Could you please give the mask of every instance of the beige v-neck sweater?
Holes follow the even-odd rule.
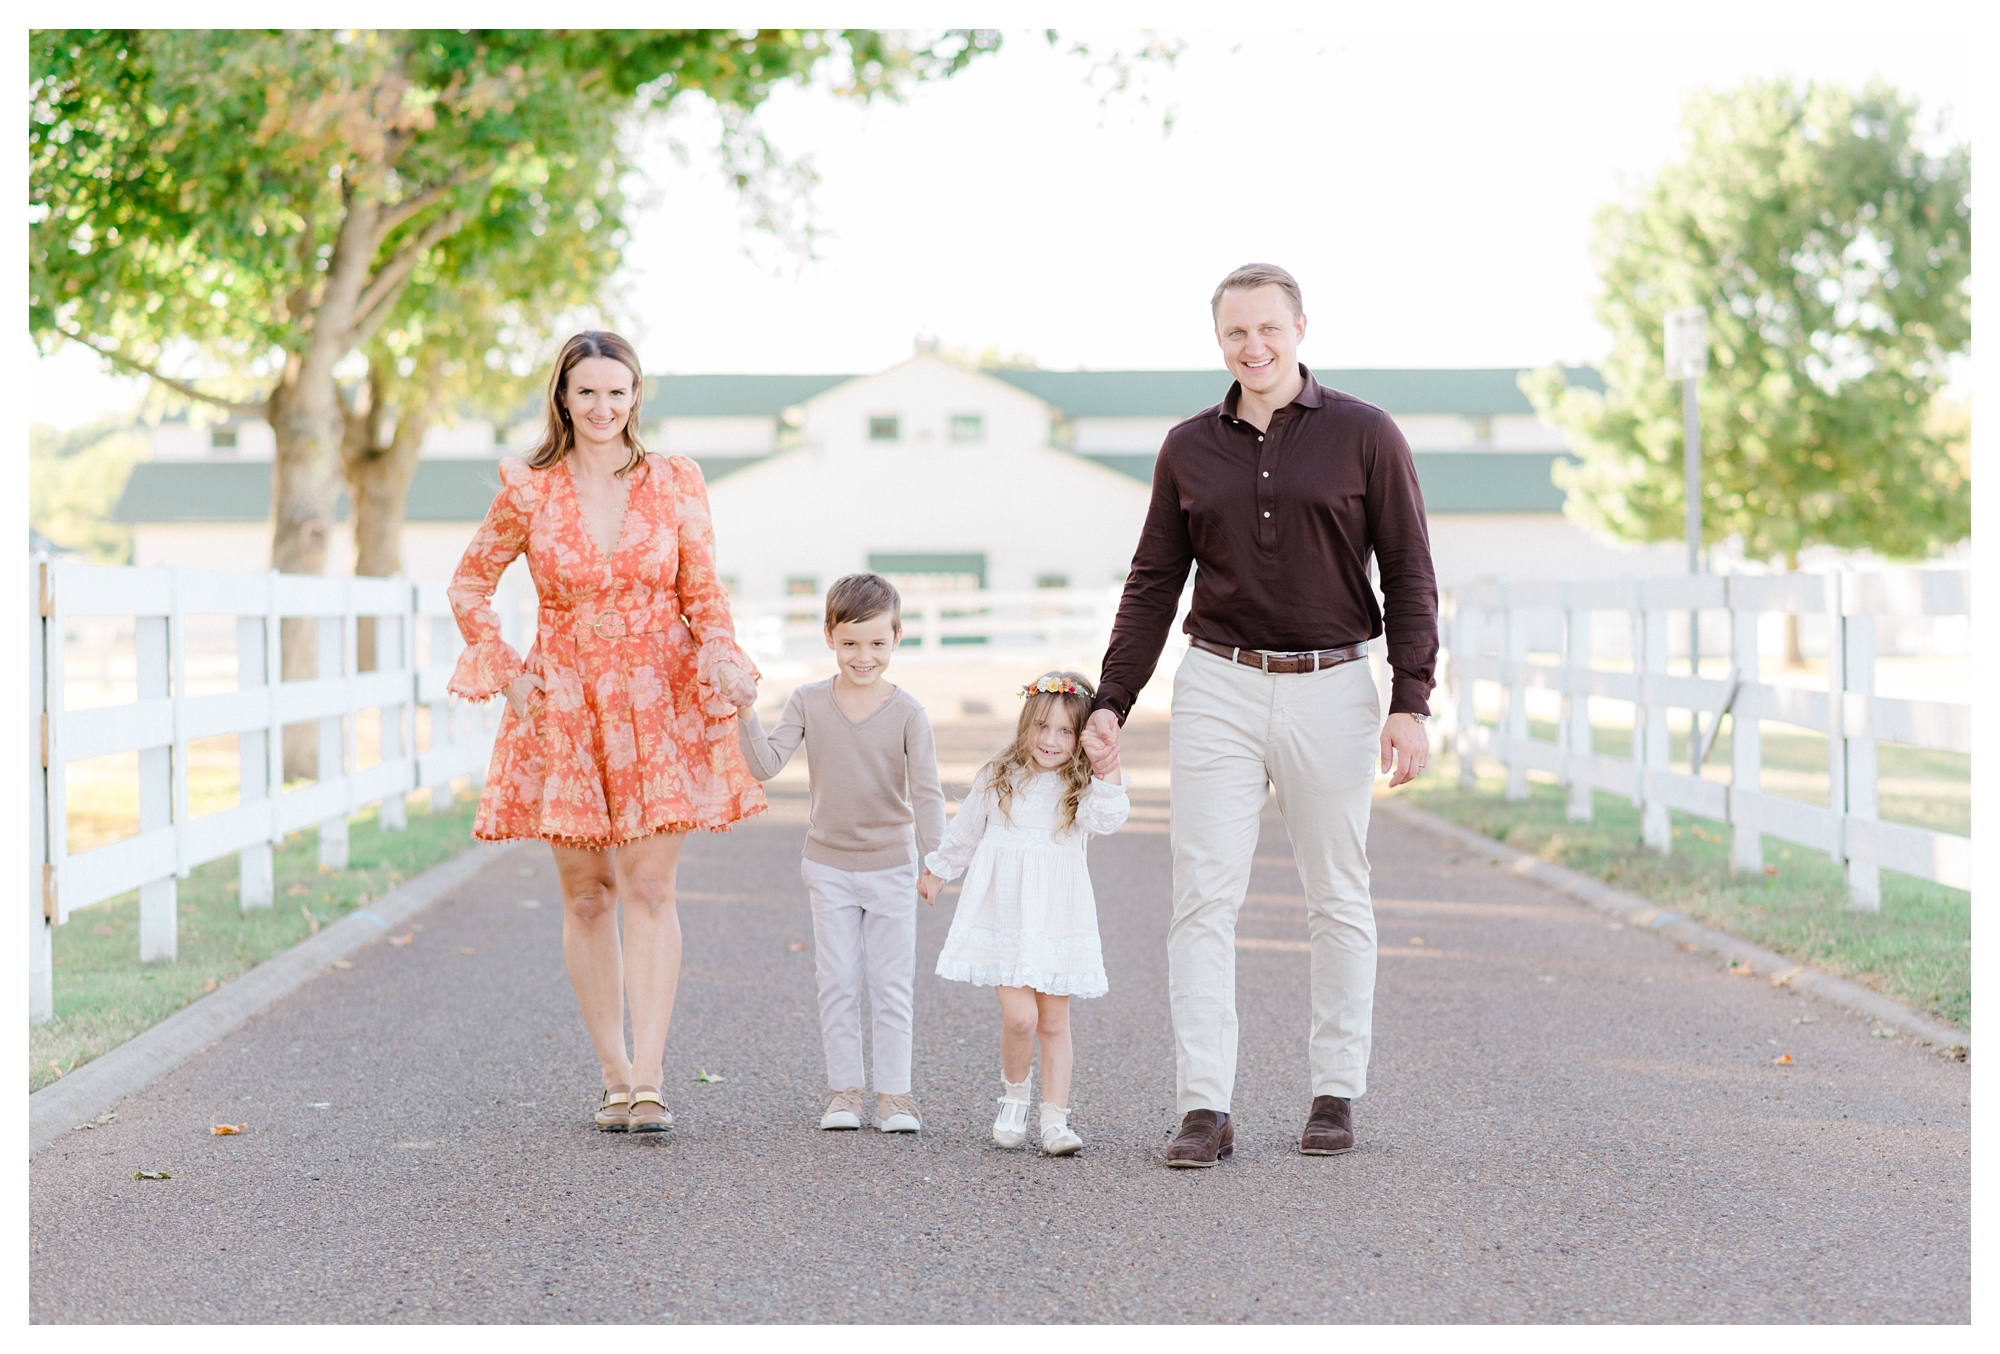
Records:
[[[795,688],[775,728],[767,734],[752,708],[739,712],[739,743],[753,775],[762,782],[777,775],[803,743],[808,756],[810,823],[803,854],[814,862],[849,871],[882,870],[918,861],[938,846],[945,830],[944,799],[938,772],[933,732],[921,703],[901,688],[881,707],[858,724],[842,712],[834,696],[834,677]]]

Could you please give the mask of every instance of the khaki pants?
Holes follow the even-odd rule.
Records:
[[[1171,769],[1174,912],[1169,934],[1169,994],[1175,1034],[1178,1111],[1230,1110],[1237,1056],[1235,928],[1251,872],[1268,785],[1275,788],[1305,890],[1310,942],[1312,1005],[1309,1050],[1312,1095],[1360,1096],[1366,1088],[1377,945],[1365,846],[1382,719],[1379,694],[1365,659],[1310,674],[1270,675],[1191,647],[1177,672],[1172,703]]]

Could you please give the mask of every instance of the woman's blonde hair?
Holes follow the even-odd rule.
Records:
[[[1011,821],[1011,803],[1022,782],[1043,770],[1034,760],[1031,745],[1036,727],[1058,707],[1068,712],[1076,738],[1071,757],[1055,771],[1063,781],[1061,829],[1065,831],[1074,826],[1079,804],[1093,774],[1082,744],[1082,732],[1096,694],[1093,684],[1079,673],[1055,670],[1030,683],[1012,744],[987,764],[991,784],[996,792],[1001,815]],[[1043,685],[1065,689],[1039,690]]]
[[[565,460],[574,448],[575,436],[563,397],[568,374],[580,361],[590,358],[603,358],[619,362],[632,373],[633,402],[622,434],[630,456],[616,474],[623,477],[643,462],[646,452],[637,432],[643,398],[643,375],[638,357],[629,342],[610,331],[584,331],[566,341],[558,357],[547,390],[545,431],[540,441],[530,453],[526,463],[535,470],[547,469]]]

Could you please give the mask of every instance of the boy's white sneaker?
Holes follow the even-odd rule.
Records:
[[[914,1133],[922,1129],[912,1094],[906,1093],[898,1095],[877,1094],[877,1117],[878,1131],[886,1133]]]
[[[1083,1141],[1067,1123],[1068,1111],[1066,1107],[1053,1107],[1043,1103],[1040,1115],[1040,1127],[1043,1153],[1052,1156],[1072,1155],[1081,1149]]]
[[[998,1100],[1001,1108],[993,1127],[993,1138],[1000,1147],[1009,1149],[1020,1146],[1027,1137],[1027,1116],[1030,1100],[1030,1081],[1026,1078],[1020,1083],[1007,1082],[1003,1076],[1004,1095]]]
[[[860,1126],[860,1112],[863,1102],[864,1090],[859,1086],[834,1092],[819,1123],[819,1128],[823,1130],[858,1130]]]

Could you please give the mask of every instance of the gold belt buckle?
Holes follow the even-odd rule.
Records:
[[[622,632],[607,635],[603,627],[607,624],[614,621],[622,622],[622,616],[615,612],[607,615],[590,617],[585,622],[590,628],[595,636],[600,639],[621,637]]]

